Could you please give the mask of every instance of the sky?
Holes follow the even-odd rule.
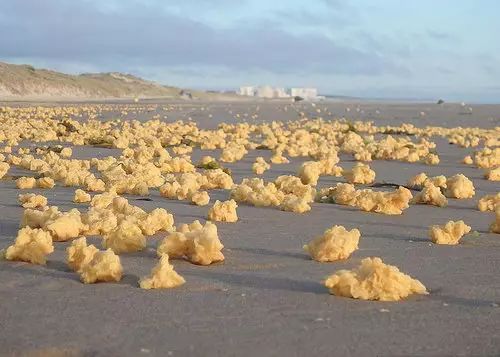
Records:
[[[241,85],[316,86],[322,94],[380,98],[442,99],[453,101],[486,102],[500,102],[500,20],[500,1],[494,0],[364,0],[53,0],[0,0],[0,62],[23,63],[70,73],[119,71],[136,75],[168,85],[202,89],[235,89]]]

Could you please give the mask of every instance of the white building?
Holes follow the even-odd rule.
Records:
[[[265,86],[261,86],[257,87],[256,94],[257,97],[262,98],[274,98],[275,96],[275,91],[273,87],[267,85]]]
[[[290,93],[292,97],[297,97],[295,96],[301,97],[305,99],[314,99],[318,97],[318,92],[316,88],[291,88]]]
[[[290,96],[290,94],[288,94],[285,88],[281,87],[275,87],[274,90],[274,98],[289,98]]]
[[[255,94],[256,90],[254,86],[243,86],[239,88],[239,93],[237,94],[244,96],[255,96]]]
[[[287,98],[294,97],[298,96],[308,100],[320,99],[316,88],[291,88],[289,91],[282,87],[274,87],[267,85],[255,87],[256,86],[243,86],[239,88],[238,94],[242,96],[248,96],[255,97],[272,99],[273,98]]]

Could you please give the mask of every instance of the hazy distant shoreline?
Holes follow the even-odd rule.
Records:
[[[261,102],[265,101],[284,102],[292,102],[294,97],[269,99],[239,95],[232,91],[222,91],[187,89],[159,84],[132,75],[115,72],[103,73],[88,73],[77,75],[68,74],[45,69],[37,69],[30,65],[17,65],[0,62],[0,102],[59,102],[63,103],[72,102],[97,102],[116,101],[125,102],[137,99],[142,101],[161,100],[183,100],[188,101],[205,100],[235,102]],[[414,98],[368,97],[326,94],[318,93],[326,98],[318,101],[331,102],[343,102],[350,103],[355,102],[378,103],[437,103],[439,98]],[[468,104],[499,104],[500,101],[468,101]],[[441,98],[446,103],[460,103],[460,101],[448,101],[445,96]]]

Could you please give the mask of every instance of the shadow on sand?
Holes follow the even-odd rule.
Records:
[[[234,285],[251,288],[270,290],[280,290],[298,292],[320,294],[328,294],[327,289],[319,282],[312,281],[296,280],[288,278],[268,277],[244,274],[226,273],[207,271],[200,272],[194,271],[187,272],[184,274],[198,277],[215,279],[221,282]]]
[[[272,250],[263,248],[231,248],[232,251],[239,251],[257,255],[273,256],[284,257],[288,257],[295,258],[303,260],[310,260],[308,256],[304,253],[297,253],[277,251]]]
[[[430,291],[430,294],[426,297],[430,300],[439,301],[451,305],[457,305],[466,307],[471,308],[486,308],[484,307],[493,308],[498,308],[500,305],[500,301],[487,300],[477,299],[469,299],[456,296],[452,296],[446,295],[441,294],[442,289],[437,289]]]

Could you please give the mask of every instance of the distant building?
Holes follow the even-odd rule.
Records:
[[[290,93],[292,97],[301,97],[305,99],[316,99],[318,96],[318,92],[316,88],[291,88]]]
[[[275,96],[275,92],[273,87],[266,85],[265,86],[261,86],[257,87],[256,92],[256,96],[260,98],[274,98]]]
[[[256,86],[243,86],[239,88],[238,94],[242,96],[247,96],[272,99],[270,98],[281,98],[300,97],[309,100],[319,99],[322,97],[318,97],[318,93],[316,88],[292,88],[288,90],[282,87],[274,87],[267,85],[255,87]]]
[[[242,86],[241,88],[240,86],[239,93],[237,94],[244,96],[255,96],[255,87],[251,86]]]
[[[274,98],[286,98],[290,97],[290,95],[285,88],[279,87],[275,87],[274,90]]]

